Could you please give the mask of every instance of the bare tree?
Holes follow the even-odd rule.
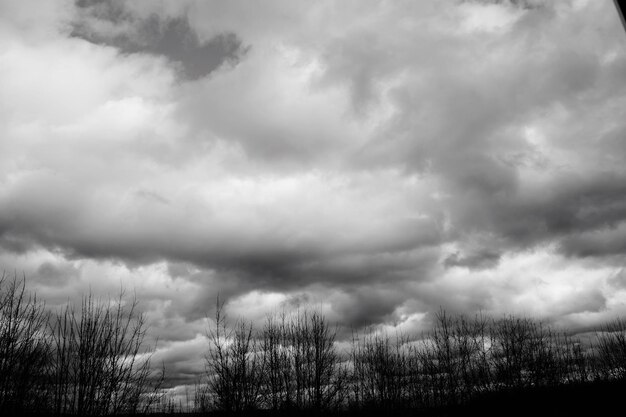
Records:
[[[347,371],[341,363],[341,359],[334,346],[336,334],[322,314],[316,311],[299,311],[296,315],[289,317],[285,314],[268,318],[262,336],[262,344],[266,367],[266,376],[264,380],[265,391],[268,395],[267,406],[273,409],[290,409],[307,410],[319,412],[337,409],[345,401]]]
[[[399,334],[393,339],[386,334],[371,333],[363,335],[358,338],[353,337],[353,348],[351,356],[353,373],[353,388],[355,400],[365,407],[372,407],[389,411],[405,408],[408,403],[411,390],[410,382],[415,382],[410,376],[418,362],[411,361],[410,355],[414,352],[407,346],[408,338]]]
[[[39,302],[35,296],[27,293],[24,279],[19,280],[15,277],[9,280],[4,273],[0,279],[0,411],[10,413],[33,411],[45,407],[45,383],[50,351],[50,340],[46,332],[48,314],[43,303]]]
[[[534,387],[557,387],[564,384],[623,380],[626,376],[626,319],[617,319],[604,325],[596,334],[595,344],[585,348],[578,338],[556,330],[546,323],[522,317],[507,316],[499,319],[487,319],[481,315],[470,318],[439,311],[432,329],[420,338],[399,334],[393,336],[372,332],[353,335],[352,349],[346,359],[336,349],[336,331],[320,312],[308,310],[268,317],[262,330],[257,334],[251,322],[240,319],[230,324],[218,299],[214,325],[207,330],[210,343],[206,358],[208,384],[195,388],[196,410],[205,411],[211,409],[242,413],[263,409],[325,413],[339,410],[348,403],[360,410],[370,409],[387,412],[465,404],[486,393],[506,390],[523,392]],[[149,411],[151,403],[159,405],[161,410],[184,410],[182,403],[167,399],[158,389],[165,377],[164,368],[157,377],[150,367],[151,350],[145,347],[146,325],[134,299],[126,303],[122,294],[115,300],[97,300],[91,295],[86,295],[78,306],[70,304],[52,315],[27,289],[24,280],[9,279],[3,274],[0,280],[0,412],[12,414],[37,411],[62,415],[115,415]]]
[[[210,342],[209,351],[206,358],[206,369],[209,379],[209,391],[215,407],[219,410],[230,412],[238,412],[254,410],[260,407],[261,379],[265,368],[263,355],[257,353],[258,342],[255,336],[252,324],[240,319],[231,327],[223,310],[223,304],[220,304],[218,299],[215,318],[215,325],[208,330],[208,337]]]
[[[150,353],[144,351],[143,344],[146,332],[144,316],[136,311],[137,303],[135,299],[125,307],[122,295],[115,302],[95,300],[91,294],[84,297],[78,311],[70,304],[57,314],[51,325],[53,344],[51,382],[48,388],[51,392],[54,410],[57,415],[66,414],[94,415],[135,413],[141,409],[146,396],[146,390],[149,386],[150,370]]]
[[[291,353],[288,346],[287,334],[286,316],[284,312],[280,317],[268,315],[261,337],[261,346],[265,359],[266,368],[263,383],[263,394],[265,401],[264,407],[277,411],[280,409],[289,408],[291,401],[290,402],[289,390],[291,374],[290,369],[291,365],[290,356]]]
[[[596,338],[597,350],[597,356],[599,368],[599,376],[605,379],[622,379],[626,378],[626,320],[618,318],[604,325],[597,334]]]

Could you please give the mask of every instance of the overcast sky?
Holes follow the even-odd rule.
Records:
[[[379,325],[389,329],[420,331],[428,327],[429,314],[441,307],[455,312],[529,315],[582,329],[626,311],[626,36],[611,0],[230,1],[70,1],[0,0],[0,269],[26,275],[30,286],[52,307],[91,289],[98,294],[114,294],[122,287],[135,291],[159,341],[158,357],[180,381],[190,381],[203,371],[205,318],[220,293],[229,314],[260,321],[268,312],[314,305],[345,326]]]

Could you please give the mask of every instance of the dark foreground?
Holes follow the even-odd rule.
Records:
[[[616,410],[623,410],[626,385],[625,381],[604,381],[585,384],[573,384],[557,387],[528,389],[509,392],[501,392],[491,393],[479,398],[467,405],[448,410],[439,410],[422,414],[436,416],[465,416],[469,415],[492,416],[548,416],[552,417],[561,416],[602,416],[614,414]],[[412,415],[416,413],[407,413]]]
[[[618,415],[624,408],[624,394],[626,394],[626,381],[604,381],[582,384],[570,384],[557,387],[519,389],[485,394],[463,405],[425,409],[408,410],[371,408],[319,413],[298,411],[296,412],[263,410],[239,413],[210,412],[206,413],[152,413],[151,416],[173,416],[250,417],[315,417],[326,416],[343,417],[398,416],[451,417],[461,416],[504,417],[543,417],[563,417]]]
[[[444,407],[432,409],[408,410],[387,410],[372,408],[365,410],[348,410],[340,412],[323,414],[341,417],[397,416],[454,417],[469,416],[498,417],[565,417],[619,415],[625,405],[626,381],[604,381],[584,384],[572,384],[547,388],[531,388],[520,390],[495,392],[482,395],[467,404],[450,407]],[[268,417],[272,416],[289,417],[315,417],[317,413],[279,413],[268,411],[259,411],[246,415],[252,417]],[[218,413],[210,413],[216,417],[225,415]]]

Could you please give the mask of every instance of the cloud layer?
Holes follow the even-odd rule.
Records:
[[[202,347],[203,319],[220,293],[232,315],[251,314],[257,321],[270,311],[310,304],[321,306],[333,320],[351,326],[376,324],[416,330],[428,325],[428,313],[442,306],[454,311],[518,312],[583,327],[625,310],[626,190],[626,36],[611,2],[577,1],[401,1],[333,2],[269,1],[254,5],[241,1],[110,2],[92,1],[0,2],[0,265],[7,270],[24,271],[39,294],[55,306],[89,288],[111,294],[122,284],[135,288],[162,343],[159,354],[176,368],[180,381],[192,380],[194,365],[182,359]]]

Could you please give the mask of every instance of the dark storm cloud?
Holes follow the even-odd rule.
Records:
[[[409,284],[428,280],[433,278],[429,272],[438,259],[438,251],[425,249],[405,253],[350,256],[326,255],[315,258],[289,257],[282,254],[267,257],[261,262],[255,263],[243,257],[225,266],[223,260],[217,259],[206,262],[207,266],[195,272],[185,263],[169,264],[170,275],[182,277],[193,282],[201,283],[205,290],[195,294],[195,298],[187,304],[182,314],[192,320],[205,316],[208,308],[212,308],[218,296],[226,302],[256,289],[293,295],[285,306],[293,306],[293,296],[302,303],[302,290],[317,293],[320,289],[329,288],[347,295],[339,310],[343,324],[354,326],[377,323],[383,317],[393,312],[399,299],[407,296],[408,292],[403,290]],[[306,297],[312,305],[323,300],[316,297]]]
[[[556,185],[560,188],[555,190],[553,199],[548,200],[548,204],[544,212],[545,224],[548,231],[568,233],[589,231],[595,229],[612,228],[626,219],[626,176],[618,176],[611,174],[601,174],[593,178],[575,178]]]
[[[224,64],[236,64],[247,51],[235,33],[221,33],[206,41],[201,41],[190,24],[187,16],[173,17],[162,17],[156,14],[145,17],[136,16],[126,8],[124,1],[110,1],[90,0],[88,1],[77,1],[80,19],[73,24],[72,36],[82,38],[92,43],[113,46],[125,53],[147,53],[165,57],[172,62],[180,66],[184,77],[190,80],[196,80],[207,75]],[[105,30],[101,29],[94,22],[99,20],[111,24]]]
[[[346,293],[347,296],[343,299],[341,303],[337,303],[336,310],[339,317],[346,322],[347,325],[353,328],[359,328],[392,322],[398,319],[394,314],[396,308],[406,300],[406,288],[401,284],[399,285],[388,282],[372,287],[359,287]]]
[[[593,257],[614,256],[623,257],[626,252],[626,223],[622,223],[619,227],[608,227],[601,229],[596,229],[590,232],[580,232],[567,237],[563,243],[563,249],[565,253],[572,256],[585,257]]]
[[[21,236],[32,241],[31,249],[44,248],[64,254],[68,259],[121,260],[131,267],[166,260],[173,264],[177,261],[191,263],[203,269],[216,271],[223,279],[211,287],[217,289],[206,296],[210,301],[216,290],[228,296],[241,294],[256,287],[276,291],[290,291],[313,283],[340,288],[367,285],[383,280],[391,284],[409,280],[429,279],[428,269],[438,258],[436,247],[441,243],[442,233],[440,226],[428,216],[418,218],[403,212],[401,202],[406,196],[395,192],[384,200],[370,193],[372,179],[351,185],[357,188],[359,199],[337,200],[333,189],[326,189],[326,182],[313,177],[311,186],[303,188],[309,193],[320,187],[321,197],[311,201],[301,200],[300,187],[292,189],[282,205],[279,200],[267,207],[258,204],[256,199],[242,192],[233,192],[230,187],[215,189],[214,196],[228,192],[235,200],[213,200],[218,210],[202,204],[192,220],[186,215],[172,219],[172,213],[187,212],[190,202],[151,191],[150,187],[110,193],[116,200],[120,194],[124,206],[81,199],[73,185],[38,178],[7,191],[5,211],[0,216],[0,225],[5,225]],[[39,215],[33,198],[45,200],[49,208],[44,216]],[[206,274],[187,278],[198,282],[207,281]],[[170,270],[171,276],[185,276],[184,270]],[[329,203],[333,204],[333,210],[321,215]],[[231,219],[232,210],[242,210],[239,215]],[[204,314],[201,300],[196,314]],[[353,192],[343,184],[344,192]],[[288,211],[284,218],[280,207]],[[99,207],[112,207],[102,212]],[[378,207],[373,212],[368,206]]]
[[[484,188],[489,186],[489,182],[476,186],[458,190],[453,197],[452,210],[456,231],[469,233],[490,231],[512,246],[525,247],[541,242],[570,237],[575,234],[615,227],[626,219],[626,176],[617,176],[613,174],[587,172],[584,178],[575,172],[565,176],[557,176],[540,190],[528,192],[514,189],[501,192],[485,192]]]

